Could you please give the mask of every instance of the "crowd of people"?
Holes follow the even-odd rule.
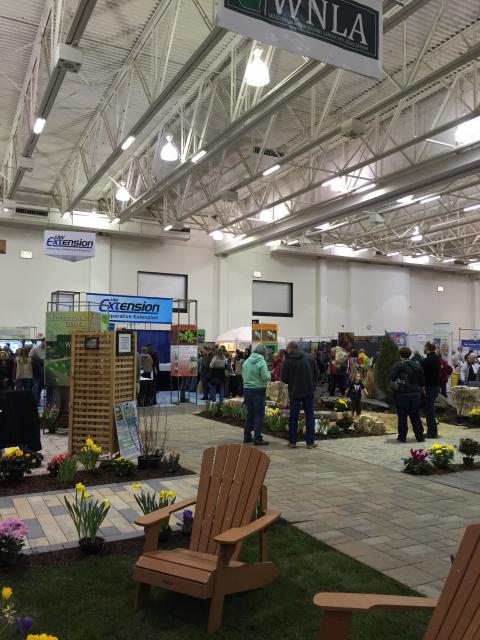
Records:
[[[0,347],[0,390],[16,389],[17,390],[31,390],[37,403],[40,404],[41,392],[45,388],[44,379],[44,369],[46,350],[44,337],[34,344],[22,343],[14,353],[9,342]],[[47,394],[51,391],[47,387]]]

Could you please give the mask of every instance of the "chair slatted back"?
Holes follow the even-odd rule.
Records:
[[[475,640],[480,638],[480,525],[470,525],[466,530],[453,565],[423,640]]]
[[[191,539],[190,550],[215,554],[218,546],[214,541],[214,537],[231,528],[242,526],[251,522],[270,461],[267,455],[252,446],[224,445],[205,450],[202,461],[194,522]],[[240,546],[235,551],[234,559],[238,557]]]

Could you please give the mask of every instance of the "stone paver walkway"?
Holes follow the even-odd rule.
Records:
[[[400,473],[401,461],[411,446],[394,443],[391,435],[382,437],[322,442],[317,450],[306,450],[302,444],[295,450],[288,449],[284,440],[272,438],[267,451],[271,459],[267,480],[270,505],[282,511],[283,517],[318,539],[372,567],[428,595],[438,595],[450,568],[449,554],[455,553],[465,528],[470,523],[480,522],[480,493],[470,486],[480,487],[480,471],[473,471],[432,478],[417,478]],[[0,515],[4,517],[15,514],[27,520],[35,534],[28,535],[31,550],[59,548],[51,545],[70,546],[76,542],[76,536],[63,506],[63,492],[0,499]],[[168,446],[181,452],[183,465],[195,471],[199,470],[203,450],[208,446],[241,441],[242,431],[235,427],[187,414],[170,416],[171,429]],[[112,507],[103,531],[108,540],[142,534],[132,523],[137,511],[130,482],[91,489],[93,493],[111,500]],[[196,476],[191,476],[164,481],[148,481],[151,487],[176,489],[179,499],[195,493]],[[44,446],[51,454],[66,450],[65,436],[43,436]],[[442,441],[458,441],[464,430],[455,427]]]

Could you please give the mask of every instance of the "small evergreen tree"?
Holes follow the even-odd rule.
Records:
[[[400,360],[399,348],[386,332],[382,340],[378,358],[375,363],[374,372],[375,383],[379,389],[389,396],[391,395],[390,380],[391,372],[394,364]]]

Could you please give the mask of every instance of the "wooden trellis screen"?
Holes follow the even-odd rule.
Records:
[[[87,437],[91,437],[106,452],[114,452],[118,450],[113,409],[113,403],[136,399],[136,366],[135,362],[136,346],[136,333],[133,337],[133,355],[129,356],[116,357],[116,331],[107,332],[91,333],[80,332],[72,334],[70,402],[69,421],[69,452],[76,453],[83,445]],[[98,348],[90,349],[86,348],[86,339],[98,339]]]

